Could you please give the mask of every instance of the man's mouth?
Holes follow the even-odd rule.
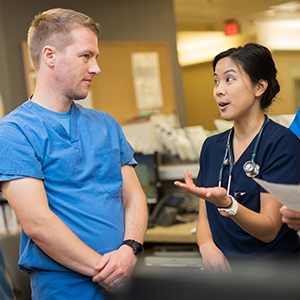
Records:
[[[84,79],[83,81],[90,85],[92,81],[92,79]]]

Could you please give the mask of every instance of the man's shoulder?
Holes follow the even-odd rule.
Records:
[[[107,113],[108,112],[98,110],[93,108],[85,107],[79,103],[74,102],[73,107],[81,113],[79,114],[88,115],[94,115],[104,117],[104,118],[108,116],[112,118],[112,116]]]
[[[115,118],[107,112],[98,110],[96,109],[83,107],[81,104],[75,103],[74,108],[79,111],[80,115],[81,115],[88,120],[92,122],[101,122],[118,124]]]
[[[28,108],[28,100],[21,105],[3,117],[0,121],[0,125],[18,124],[19,123],[21,124],[25,118],[32,118],[32,115],[30,114],[30,110],[26,109]]]

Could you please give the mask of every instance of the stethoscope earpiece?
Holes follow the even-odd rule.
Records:
[[[248,161],[244,164],[243,169],[244,171],[247,176],[253,178],[257,176],[259,174],[260,166],[253,161]]]

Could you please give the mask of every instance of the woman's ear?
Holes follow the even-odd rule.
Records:
[[[255,96],[258,97],[262,96],[262,95],[266,90],[268,86],[268,81],[263,79],[260,79],[256,86],[256,91]]]
[[[54,67],[55,63],[55,55],[56,51],[55,47],[47,45],[43,48],[43,50],[42,55],[43,53],[43,59],[46,64],[50,67]]]

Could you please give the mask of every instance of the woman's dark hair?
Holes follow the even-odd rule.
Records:
[[[231,58],[237,66],[241,66],[246,74],[247,73],[252,83],[256,84],[262,79],[268,81],[268,86],[262,97],[260,105],[263,110],[269,107],[272,103],[273,99],[280,90],[280,87],[276,78],[277,72],[272,56],[269,50],[265,47],[261,45],[254,43],[248,43],[242,47],[232,48],[220,53],[214,58],[213,63],[213,68],[215,72],[216,65],[220,59],[227,57]]]

